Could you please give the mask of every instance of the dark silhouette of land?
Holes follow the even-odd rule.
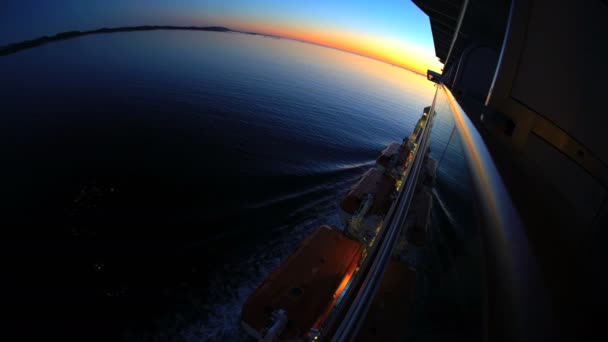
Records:
[[[51,42],[88,35],[106,33],[141,31],[164,30],[183,30],[204,31],[227,32],[234,32],[255,35],[260,35],[278,38],[278,37],[252,32],[246,32],[233,30],[225,27],[217,26],[197,27],[199,26],[168,26],[147,25],[143,26],[122,27],[112,28],[102,28],[94,30],[84,31],[70,31],[58,33],[52,36],[44,36],[34,39],[7,45],[0,48],[0,56],[15,53],[27,49],[42,45]]]

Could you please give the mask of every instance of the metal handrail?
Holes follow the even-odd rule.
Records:
[[[437,103],[441,98],[446,100],[462,142],[465,158],[468,165],[474,187],[475,203],[479,218],[485,264],[485,341],[526,341],[552,339],[550,327],[553,320],[549,303],[536,261],[529,244],[522,223],[484,141],[474,125],[446,86],[439,84],[412,164],[406,174],[406,179],[387,215],[374,247],[368,255],[370,265],[361,276],[360,285],[353,288],[356,292],[351,305],[331,337],[331,341],[349,341],[355,338],[366,317],[384,274],[399,232],[404,226],[430,137]]]
[[[460,32],[460,28],[461,28],[464,17],[468,8],[468,1],[470,0],[464,0],[461,9],[453,37],[449,48],[448,53],[444,62],[444,66],[447,66],[451,56],[454,47]]]
[[[419,134],[420,140],[413,159],[405,174],[405,180],[398,193],[397,198],[392,204],[377,238],[374,248],[368,255],[370,267],[364,275],[355,297],[344,318],[331,338],[332,341],[349,341],[355,338],[366,317],[372,302],[377,293],[380,284],[391,256],[400,231],[405,225],[406,219],[422,167],[427,149],[433,122],[435,99],[434,99],[425,124]]]

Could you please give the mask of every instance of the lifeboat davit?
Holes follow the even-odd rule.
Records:
[[[412,152],[413,152],[408,143],[407,142],[403,144],[393,143],[389,145],[383,150],[378,158],[377,157],[376,163],[379,170],[394,178],[395,180],[400,181],[403,177],[408,164],[411,160]]]
[[[396,180],[377,168],[372,168],[365,173],[361,178],[350,190],[340,205],[341,216],[345,224],[347,233],[351,236],[363,242],[368,242],[376,233],[380,226],[392,203],[396,187]]]

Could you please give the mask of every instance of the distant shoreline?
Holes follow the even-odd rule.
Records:
[[[147,31],[158,30],[183,30],[202,31],[225,32],[233,32],[257,35],[257,33],[236,31],[225,27],[217,26],[197,27],[199,26],[175,26],[165,25],[161,26],[153,25],[146,25],[142,26],[123,27],[111,28],[103,28],[86,31],[71,31],[61,32],[51,36],[44,36],[33,39],[7,45],[0,47],[0,56],[8,55],[56,41],[74,38],[82,36],[97,34],[121,32]]]
[[[327,45],[286,37],[272,35],[261,33],[234,30],[223,26],[183,26],[161,25],[145,25],[141,26],[133,26],[110,28],[103,28],[85,31],[71,31],[61,32],[51,36],[44,36],[33,39],[1,46],[0,47],[0,56],[5,56],[53,42],[89,35],[108,33],[125,32],[150,31],[157,30],[182,30],[201,31],[224,32],[228,33],[232,32],[252,35],[256,35],[280,39],[287,39],[330,48],[368,58],[405,70],[424,77],[426,76],[416,71],[385,61],[374,58],[354,52]]]

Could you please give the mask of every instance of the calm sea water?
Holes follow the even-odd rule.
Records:
[[[242,339],[238,324],[241,305],[255,287],[305,235],[320,224],[339,224],[336,210],[341,197],[374,160],[384,146],[409,135],[424,106],[431,105],[434,86],[419,75],[364,57],[296,41],[232,33],[173,31],[153,31],[88,36],[49,44],[0,59],[0,76],[2,159],[2,219],[10,229],[3,251],[14,260],[8,267],[13,274],[10,304],[17,322],[27,322],[34,316],[37,327],[58,333],[90,336],[92,330],[104,337],[120,335],[127,338]],[[434,147],[438,152],[446,146],[449,129],[444,123]],[[57,306],[67,309],[58,315]]]

